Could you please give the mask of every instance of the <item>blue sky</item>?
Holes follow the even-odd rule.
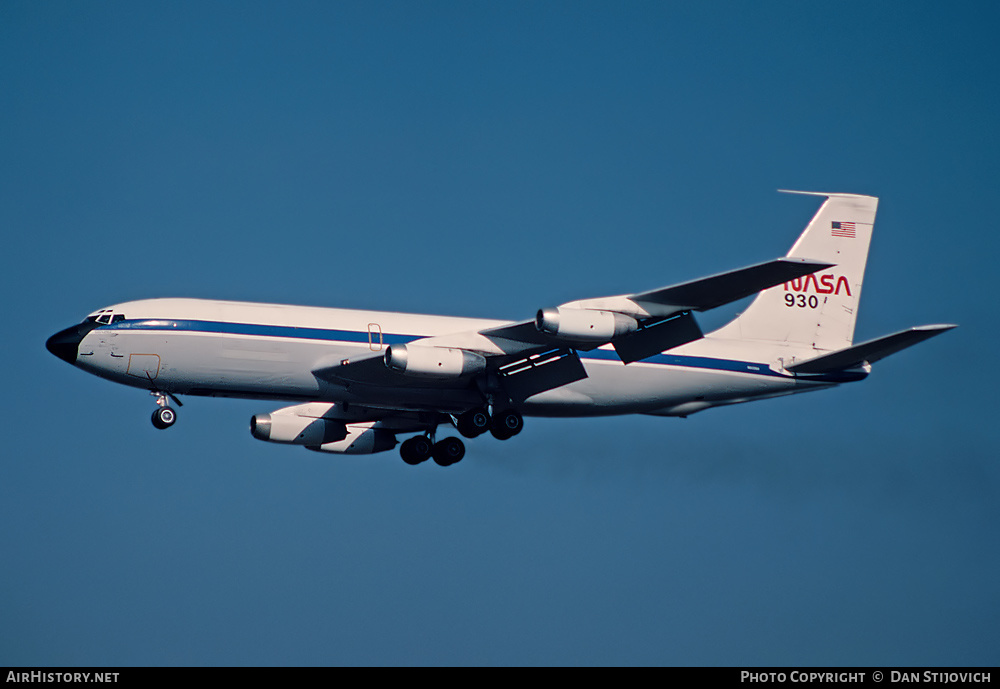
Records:
[[[0,283],[7,297],[0,495],[0,662],[11,665],[392,664],[996,665],[1000,622],[996,397],[995,200],[1000,178],[997,10],[995,3],[478,3],[33,3],[0,3]],[[408,467],[394,454],[330,458],[251,439],[246,421],[274,403],[189,398],[169,433],[152,429],[152,399],[74,370],[44,351],[45,337],[105,305],[148,296],[191,296],[517,319],[567,300],[648,289],[784,255],[817,206],[815,198],[776,194],[778,188],[874,194],[881,199],[857,331],[863,340],[917,324],[953,322],[961,328],[880,363],[868,381],[819,394],[714,410],[685,419],[532,420],[513,441],[476,440],[454,468]],[[704,316],[705,328],[723,323],[733,309]]]

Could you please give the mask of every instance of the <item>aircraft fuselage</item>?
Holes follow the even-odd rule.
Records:
[[[189,299],[154,299],[118,304],[90,315],[89,329],[80,339],[70,363],[93,374],[125,385],[179,395],[197,395],[292,401],[346,402],[400,409],[461,412],[483,402],[481,391],[466,381],[449,386],[415,384],[399,387],[329,381],[314,374],[326,365],[418,339],[505,325],[505,321],[342,309]],[[782,363],[815,352],[801,348],[708,337],[629,365],[623,364],[609,345],[579,353],[588,377],[535,395],[518,405],[519,412],[531,416],[589,416],[640,413],[683,415],[711,406],[800,392],[865,377],[863,372],[806,378],[783,371]]]

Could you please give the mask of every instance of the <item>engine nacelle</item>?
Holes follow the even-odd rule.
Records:
[[[604,343],[638,329],[638,322],[634,318],[618,313],[606,311],[557,307],[539,310],[535,318],[536,328],[540,331],[555,337],[566,340]]]
[[[379,428],[372,428],[372,423],[348,426],[346,437],[340,440],[317,445],[308,445],[307,449],[315,451],[344,454],[372,454],[393,449],[397,443],[395,434],[390,431]]]
[[[344,440],[349,435],[345,422],[337,420],[302,416],[291,413],[284,413],[280,410],[272,414],[254,415],[251,419],[250,427],[252,435],[258,439],[271,442],[300,445],[320,445]]]
[[[484,356],[460,349],[425,346],[392,345],[386,349],[384,359],[386,366],[410,376],[449,379],[480,373],[486,369],[486,361]]]

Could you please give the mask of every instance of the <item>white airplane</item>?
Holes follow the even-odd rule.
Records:
[[[50,337],[46,347],[58,357],[94,375],[149,391],[157,398],[152,423],[160,430],[174,425],[179,394],[276,400],[297,404],[251,417],[250,429],[255,438],[331,453],[366,454],[394,449],[398,435],[416,434],[400,444],[400,456],[411,465],[433,458],[442,467],[461,461],[466,449],[458,437],[435,440],[439,425],[452,425],[467,439],[488,432],[503,440],[520,433],[524,416],[593,416],[637,413],[678,418],[713,407],[821,389],[866,378],[874,362],[956,326],[926,325],[853,345],[854,328],[878,199],[864,195],[793,192],[827,198],[786,257],[701,279],[634,294],[582,300],[539,310],[533,319],[515,322],[367,311],[190,299],[152,299],[121,303],[94,312],[82,322]],[[760,292],[741,316],[705,336],[692,315]]]

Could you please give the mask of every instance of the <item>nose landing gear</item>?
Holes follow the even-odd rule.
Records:
[[[175,410],[168,405],[168,400],[172,400],[179,406],[183,406],[181,402],[175,397],[167,393],[156,391],[151,391],[151,394],[156,397],[157,408],[153,413],[151,419],[154,427],[162,430],[171,427],[177,421],[177,414]]]
[[[152,415],[152,424],[158,429],[166,429],[173,425],[176,421],[176,413],[170,406],[165,406],[156,409]]]

